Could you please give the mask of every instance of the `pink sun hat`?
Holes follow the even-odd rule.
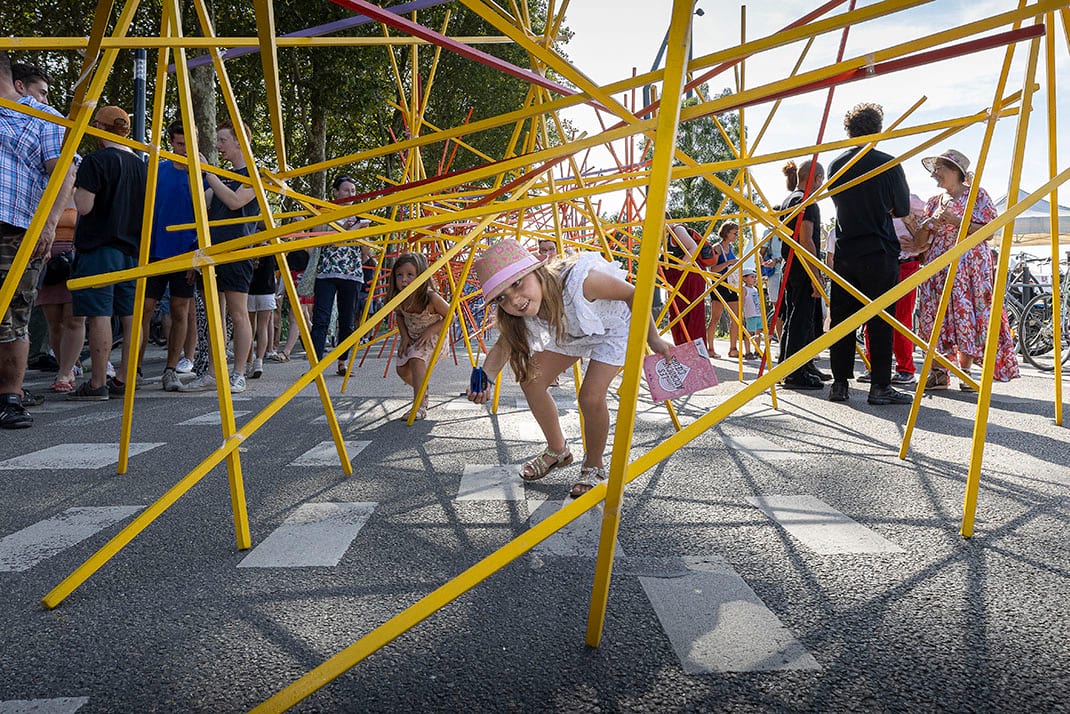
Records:
[[[514,240],[504,239],[486,249],[474,264],[486,301],[492,301],[512,283],[542,266],[544,263]]]

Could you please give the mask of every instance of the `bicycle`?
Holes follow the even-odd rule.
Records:
[[[1050,262],[1050,258],[1035,257],[1025,252],[1016,255],[1017,263],[1011,268],[1005,293],[1004,306],[1014,341],[1014,345],[1016,352],[1024,354],[1022,340],[1020,339],[1022,318],[1027,304],[1035,298],[1040,297],[1045,291],[1043,284],[1037,279],[1029,268],[1030,264],[1045,264]],[[1038,344],[1033,348],[1039,348]]]
[[[1024,306],[1019,323],[1018,333],[1022,348],[1021,351],[1026,360],[1035,367],[1043,371],[1054,371],[1056,355],[1054,335],[1054,306],[1053,293],[1044,292],[1032,297]],[[1068,271],[1061,274],[1060,291],[1061,362],[1065,364],[1070,356],[1070,288],[1067,278]]]

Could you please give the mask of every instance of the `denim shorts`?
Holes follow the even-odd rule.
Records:
[[[73,314],[77,316],[94,317],[129,316],[133,315],[135,282],[129,280],[105,286],[72,291],[73,305]],[[76,252],[71,278],[88,277],[132,268],[136,266],[136,258],[128,255],[113,247],[103,247],[98,249]]]

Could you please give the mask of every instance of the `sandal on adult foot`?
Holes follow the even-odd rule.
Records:
[[[572,487],[569,494],[570,498],[578,498],[597,486],[599,482],[607,478],[604,467],[582,467],[580,473],[580,480],[575,483]]]
[[[548,447],[539,455],[522,466],[520,474],[521,478],[526,481],[535,481],[543,478],[554,468],[571,465],[573,457],[567,446],[560,452],[554,452]]]
[[[339,376],[345,376],[347,370],[347,366],[345,361],[338,361],[336,369],[336,374]]]

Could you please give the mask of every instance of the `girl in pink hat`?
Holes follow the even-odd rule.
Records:
[[[546,264],[513,240],[503,240],[486,250],[474,265],[488,303],[498,306],[498,325],[502,335],[486,356],[483,370],[489,378],[469,387],[468,399],[483,404],[491,397],[489,386],[507,362],[513,369],[531,410],[547,441],[547,449],[521,467],[521,477],[528,481],[540,480],[555,468],[570,465],[573,459],[560,426],[557,406],[548,390],[555,377],[582,357],[588,359],[588,366],[578,396],[587,450],[579,480],[573,485],[569,496],[578,497],[606,478],[602,455],[608,438],[609,416],[606,400],[608,388],[625,360],[634,289],[623,271],[596,253],[584,253]],[[668,357],[671,344],[660,337],[651,319],[646,343],[655,352]],[[473,383],[484,376],[478,368]]]

